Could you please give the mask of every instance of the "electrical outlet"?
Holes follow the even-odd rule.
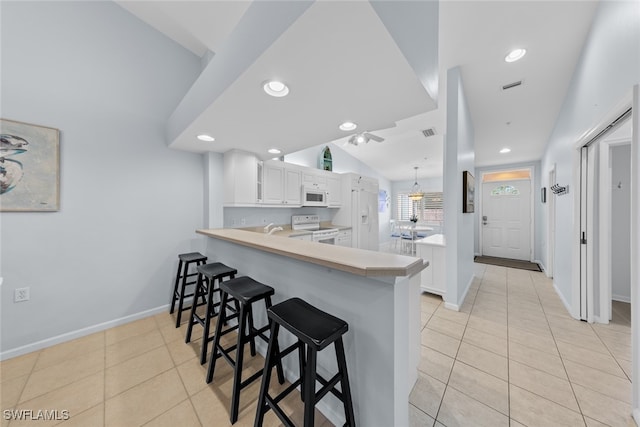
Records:
[[[30,298],[30,289],[29,287],[26,287],[22,288],[17,288],[15,289],[14,298],[14,302],[19,302],[28,301]]]

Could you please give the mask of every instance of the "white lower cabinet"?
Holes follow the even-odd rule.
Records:
[[[335,245],[340,246],[348,247],[352,247],[352,230],[350,229],[346,229],[344,230],[340,230],[335,240]]]
[[[421,288],[423,291],[444,296],[446,292],[445,267],[445,244],[443,235],[438,234],[416,241],[416,256],[421,258],[429,262],[429,266],[421,272]]]

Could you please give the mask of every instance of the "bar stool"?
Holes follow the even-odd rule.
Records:
[[[178,303],[178,310],[176,322],[176,329],[180,326],[182,311],[188,310],[192,307],[183,307],[184,298],[194,296],[193,304],[196,304],[195,290],[193,294],[185,294],[187,285],[197,284],[195,280],[190,282],[188,280],[189,277],[197,276],[197,272],[189,273],[189,266],[195,263],[196,267],[206,263],[207,257],[198,252],[193,252],[191,253],[179,254],[179,263],[171,303],[170,314],[174,313],[176,300]]]
[[[270,341],[265,333],[269,330],[271,322],[257,330],[254,325],[252,304],[263,300],[267,311],[271,306],[271,297],[274,293],[274,289],[249,277],[241,277],[219,283],[222,300],[221,307],[226,307],[229,297],[234,298],[239,304],[239,311],[230,315],[222,308],[216,326],[213,348],[210,358],[207,374],[206,382],[210,383],[214,377],[216,361],[219,357],[223,357],[234,369],[234,378],[232,395],[230,420],[233,425],[238,417],[240,391],[261,376],[264,370],[263,368],[242,382],[242,376],[244,349],[244,344],[249,343],[252,357],[256,355],[255,344],[255,338],[260,337],[266,342]],[[220,342],[221,337],[234,330],[238,330],[237,343],[225,349]],[[278,377],[280,384],[284,384],[284,375],[281,362],[278,360],[276,364]],[[237,324],[223,331],[221,326],[226,325],[228,321],[235,318],[239,319]],[[236,349],[236,357],[234,361],[229,354]],[[274,353],[279,354],[277,344],[274,348]]]
[[[355,420],[342,338],[348,329],[348,324],[342,320],[318,309],[299,298],[292,298],[268,308],[268,317],[271,322],[270,338],[264,372],[259,397],[254,427],[261,427],[266,412],[271,408],[286,427],[295,426],[292,422],[277,404],[300,385],[302,399],[304,403],[304,427],[314,427],[314,407],[329,391],[343,402],[346,421],[345,426],[355,427]],[[300,368],[300,378],[275,397],[271,397],[268,393],[272,367],[276,361],[281,363],[281,358],[297,349]],[[334,344],[339,372],[328,381],[316,373],[317,353],[332,343]],[[277,346],[278,333],[280,325],[298,338],[297,342],[280,352]],[[316,393],[316,381],[321,382],[322,388]],[[335,387],[340,381],[342,392]],[[304,357],[306,350],[306,361]]]
[[[216,308],[221,306],[221,301],[217,302],[214,301],[214,294],[220,294],[219,286],[215,287],[216,281],[220,284],[224,278],[234,279],[237,273],[236,269],[229,267],[224,264],[218,262],[197,266],[198,275],[194,301],[199,297],[206,299],[206,307],[204,317],[199,316],[196,310],[199,304],[192,304],[190,318],[186,334],[185,342],[190,343],[193,325],[200,324],[203,328],[203,337],[201,349],[200,364],[203,365],[206,361],[206,357],[209,343],[214,339],[209,336],[210,324],[211,319],[217,315]]]

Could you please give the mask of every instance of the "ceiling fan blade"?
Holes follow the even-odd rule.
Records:
[[[349,138],[348,141],[349,144],[352,144],[357,146],[358,144],[356,140],[357,135],[354,134],[354,135]]]
[[[378,136],[367,132],[365,132],[364,135],[369,139],[373,140],[377,142],[383,142],[384,140],[384,138]]]

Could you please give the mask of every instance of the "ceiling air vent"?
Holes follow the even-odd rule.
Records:
[[[502,86],[502,89],[505,90],[509,89],[522,85],[523,81],[521,80],[519,81],[513,82]]]
[[[436,135],[436,132],[434,127],[422,130],[423,135],[426,137],[430,137]]]

